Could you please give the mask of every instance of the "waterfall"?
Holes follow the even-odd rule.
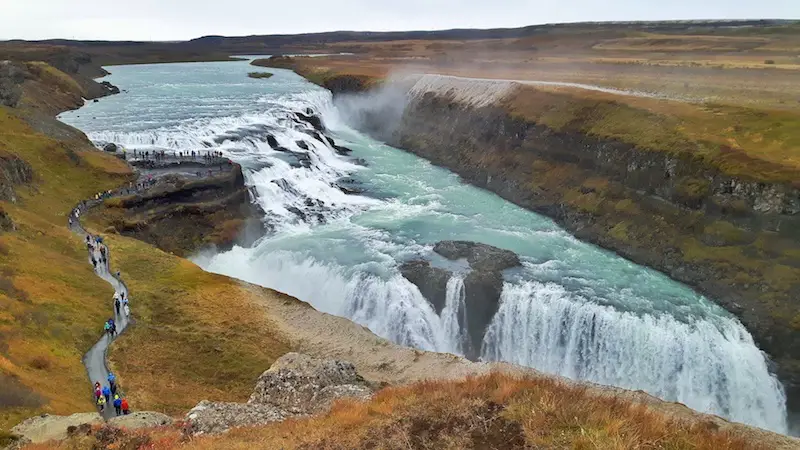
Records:
[[[455,273],[448,281],[446,288],[446,299],[445,306],[441,312],[441,318],[443,323],[444,333],[448,341],[451,351],[460,355],[464,355],[468,337],[466,331],[467,318],[467,313],[465,301],[465,290],[464,281],[461,275]]]
[[[733,318],[720,318],[716,324],[704,319],[684,324],[669,316],[639,315],[596,304],[571,295],[559,285],[526,282],[521,284],[505,284],[499,310],[487,330],[482,355],[484,359],[508,361],[578,380],[584,380],[631,389],[641,389],[664,400],[681,402],[692,408],[783,433],[787,432],[785,398],[780,382],[769,373],[764,356],[742,325]]]
[[[546,219],[458,181],[454,176],[413,156],[383,145],[349,128],[353,112],[332,103],[331,94],[281,70],[267,83],[246,82],[247,63],[220,63],[214,70],[231,76],[206,80],[202,71],[181,69],[180,64],[117,68],[115,76],[128,75],[130,95],[110,97],[79,112],[66,113],[95,143],[114,142],[130,149],[171,151],[218,150],[243,165],[246,181],[263,211],[273,233],[250,248],[236,247],[227,252],[194,258],[203,268],[282,291],[314,305],[318,310],[346,317],[395,342],[420,349],[463,354],[468,344],[466,290],[462,275],[453,275],[447,282],[445,304],[440,316],[414,285],[400,275],[398,264],[413,258],[430,257],[432,243],[445,239],[474,240],[515,250],[527,262],[534,262],[505,283],[498,311],[487,329],[481,353],[484,360],[507,361],[576,379],[646,391],[665,400],[680,401],[693,408],[784,433],[787,429],[785,399],[780,383],[768,371],[766,358],[740,323],[716,305],[676,283],[654,276],[652,271],[582,243]],[[517,83],[429,75],[412,79],[399,95],[393,91],[377,105],[399,117],[407,100],[433,91],[478,108],[512,95]],[[329,135],[368,163],[341,155],[294,114],[310,108],[323,117]],[[338,187],[344,177],[366,189],[366,195],[347,195]],[[354,98],[352,110],[374,98]],[[275,151],[266,136],[272,136],[285,151]],[[389,113],[385,116],[366,115],[370,121],[396,117]],[[291,159],[302,154],[304,165]]]

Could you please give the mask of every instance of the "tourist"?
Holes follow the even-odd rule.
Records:
[[[115,298],[115,302],[114,302],[117,315],[120,315],[120,311],[121,305],[119,297],[118,296]]]
[[[117,416],[121,415],[122,411],[122,401],[119,395],[115,395],[113,403],[115,410]]]
[[[96,382],[95,385],[95,396],[96,400],[102,397],[102,390],[100,382]]]
[[[102,396],[97,399],[97,403],[100,413],[103,413],[105,408],[106,401],[105,397]]]
[[[130,413],[129,406],[127,399],[128,398],[123,398],[121,402],[121,407],[123,415],[127,415]]]
[[[111,391],[109,387],[108,386],[104,386],[102,389],[102,393],[105,399],[105,400],[107,404],[110,400],[111,395]]]

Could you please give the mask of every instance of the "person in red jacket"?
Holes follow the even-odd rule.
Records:
[[[129,410],[129,405],[127,399],[128,398],[123,398],[121,403],[121,407],[123,415],[128,415],[130,411]]]

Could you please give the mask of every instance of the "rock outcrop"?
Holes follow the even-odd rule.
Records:
[[[108,232],[115,232],[151,243],[164,250],[179,255],[191,254],[205,247],[228,248],[235,244],[248,245],[264,233],[262,222],[263,212],[252,202],[239,165],[227,162],[212,164],[199,160],[153,165],[153,161],[137,161],[144,175],[153,177],[154,185],[144,192],[131,191],[129,195],[105,202],[104,208],[91,214],[99,214],[108,225]]]
[[[451,260],[466,259],[472,269],[478,271],[497,272],[521,265],[518,255],[511,251],[484,244],[467,241],[442,241],[435,244],[433,251]]]
[[[33,179],[33,169],[26,161],[14,155],[0,152],[0,201],[8,201],[15,203],[17,199],[14,187],[20,185],[29,184]]]
[[[11,61],[0,61],[0,105],[14,108],[22,97],[22,83],[32,76],[26,69],[24,65],[19,63],[15,63]]]
[[[434,252],[450,260],[466,260],[470,269],[466,274],[455,274],[447,270],[432,266],[427,260],[412,260],[401,265],[400,270],[404,277],[416,285],[439,315],[445,306],[448,282],[452,276],[463,276],[465,296],[464,301],[466,308],[466,323],[462,324],[467,330],[470,339],[465,344],[465,356],[473,360],[479,357],[485,331],[498,309],[503,286],[502,271],[521,265],[519,257],[513,252],[484,244],[466,241],[441,241],[434,245]]]
[[[368,398],[372,393],[364,379],[357,373],[352,363],[334,360],[323,360],[296,353],[290,353],[282,357],[260,376],[248,403],[270,405],[296,415],[312,414],[327,410],[334,399],[342,397]]]
[[[186,426],[184,430],[187,434],[195,435],[202,434],[216,434],[225,432],[234,427],[254,426],[283,420],[290,416],[274,406],[243,403],[219,402],[210,402],[204,400],[190,410],[186,417]]]
[[[104,423],[103,419],[97,412],[92,413],[80,413],[67,416],[61,416],[45,414],[29,418],[15,426],[11,430],[12,434],[20,437],[16,444],[17,445],[28,443],[39,443],[51,440],[64,440],[68,435],[70,430],[85,424],[91,425]]]
[[[453,275],[450,271],[432,266],[430,262],[426,260],[413,260],[403,263],[400,267],[400,271],[403,276],[418,287],[421,293],[431,304],[439,315],[445,306],[445,294],[448,281]]]
[[[260,376],[253,392],[247,403],[212,402],[206,401],[201,402],[187,414],[185,431],[189,434],[221,433],[235,427],[251,426],[283,420],[290,417],[304,416],[326,412],[334,400],[345,397],[365,400],[371,397],[373,390],[357,372],[351,363],[337,360],[324,360],[297,353],[290,353],[281,357],[266,371]]]
[[[163,426],[168,426],[173,423],[173,419],[165,414],[157,412],[145,411],[137,411],[126,415],[114,417],[108,421],[109,424],[118,427],[130,429],[147,428]]]

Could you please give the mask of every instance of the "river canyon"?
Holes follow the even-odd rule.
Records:
[[[737,318],[707,298],[661,274],[575,238],[551,220],[461,181],[456,174],[360,133],[349,109],[336,106],[329,92],[286,70],[275,69],[271,79],[250,79],[248,61],[111,67],[109,80],[124,92],[62,115],[60,119],[84,131],[98,147],[112,142],[131,151],[199,152],[218,151],[241,165],[254,203],[261,208],[266,233],[251,246],[199,253],[193,260],[205,269],[282,291],[312,304],[316,309],[350,319],[395,342],[420,349],[465,355],[475,359],[507,361],[565,377],[645,391],[668,401],[679,401],[694,409],[787,434],[786,396],[766,357]],[[471,307],[468,277],[477,268],[464,258],[448,258],[433,249],[442,241],[473,241],[513,252],[520,262],[502,269],[498,301],[488,317],[476,318],[486,325],[476,331],[474,315],[487,315]],[[409,261],[423,261],[444,273],[442,299],[430,299],[400,271]],[[411,81],[410,95],[421,95],[438,85]],[[491,101],[478,86],[476,101]],[[321,117],[322,125],[307,118]]]

